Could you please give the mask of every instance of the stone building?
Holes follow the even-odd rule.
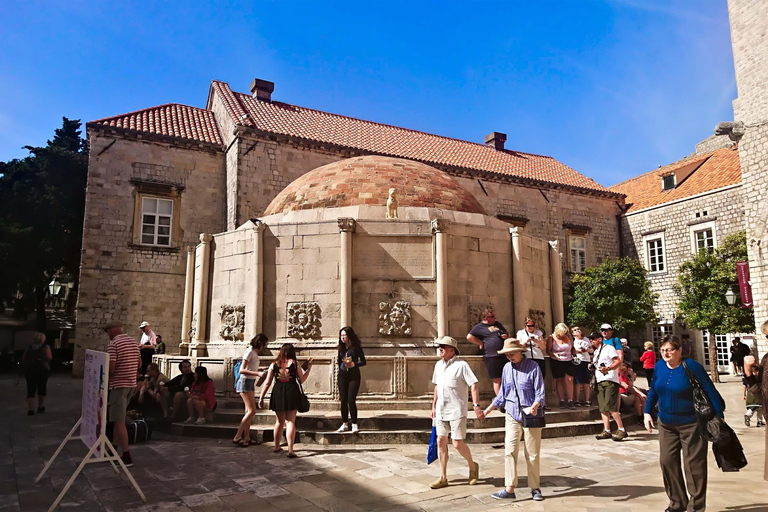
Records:
[[[683,320],[677,317],[677,298],[672,287],[678,280],[678,267],[685,261],[690,259],[702,248],[714,248],[726,236],[744,229],[744,208],[742,198],[742,183],[738,148],[725,136],[713,136],[696,146],[696,152],[681,160],[615,185],[610,190],[626,194],[626,210],[622,218],[622,241],[626,255],[640,260],[647,270],[652,290],[659,295],[655,310],[659,318],[658,324],[649,324],[644,332],[630,333],[630,344],[636,351],[642,351],[643,342],[650,339],[658,347],[664,334],[675,334],[690,341],[694,357],[704,364],[708,364],[709,335],[688,328]],[[720,370],[727,371],[729,366],[731,335],[717,335],[715,339]]]
[[[271,100],[275,84],[255,79],[248,94],[233,92],[227,83],[213,81],[205,108],[168,104],[87,123],[90,153],[79,301],[77,310],[76,373],[84,348],[103,348],[107,341],[98,327],[113,317],[127,322],[129,332],[146,320],[174,352],[185,334],[182,329],[187,248],[198,243],[200,234],[228,232],[264,215],[268,205],[289,184],[317,167],[356,156],[379,155],[421,162],[446,173],[472,195],[485,212],[535,238],[558,242],[564,256],[561,269],[566,283],[572,273],[619,254],[618,216],[624,196],[604,187],[553,158],[505,149],[506,135],[495,132],[486,137],[484,145],[342,116]],[[364,204],[386,206],[387,196],[371,193]],[[464,325],[457,333],[451,325],[447,333],[463,339]],[[366,185],[360,182],[349,185],[354,189]],[[305,197],[311,202],[312,190]]]
[[[728,0],[728,5],[738,98],[733,101],[734,123],[718,127],[719,132],[728,134],[733,140],[738,140],[742,179],[741,191],[745,214],[750,276],[754,305],[756,332],[760,333],[760,325],[768,319],[768,209],[760,198],[764,196],[768,185],[768,14],[768,0]],[[768,348],[765,338],[758,335],[760,355],[765,354]]]

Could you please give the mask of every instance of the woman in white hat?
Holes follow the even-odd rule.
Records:
[[[484,412],[485,416],[503,405],[506,411],[505,436],[505,488],[493,494],[493,498],[501,500],[516,498],[515,491],[518,482],[517,467],[517,457],[521,439],[524,434],[524,449],[528,474],[528,481],[534,502],[544,500],[540,488],[540,465],[539,458],[541,443],[542,427],[523,427],[523,414],[543,417],[543,405],[545,401],[544,379],[537,363],[529,358],[525,358],[524,354],[529,348],[516,339],[507,339],[502,349],[497,352],[506,356],[510,362],[504,367],[500,392]]]

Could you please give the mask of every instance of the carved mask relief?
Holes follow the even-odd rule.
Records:
[[[299,339],[318,338],[320,335],[320,309],[318,303],[314,302],[299,302],[295,303],[289,303],[287,313],[288,336]]]
[[[397,301],[393,305],[387,302],[379,302],[379,308],[380,312],[379,317],[379,325],[378,330],[380,334],[387,336],[411,336],[412,330],[411,306],[409,302],[405,301]]]
[[[239,341],[243,340],[244,329],[245,325],[245,304],[233,305],[221,304],[220,320],[221,318],[220,334],[223,340]]]

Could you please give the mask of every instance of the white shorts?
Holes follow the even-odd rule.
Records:
[[[447,437],[450,431],[451,440],[463,440],[466,438],[467,422],[466,416],[459,419],[448,421],[444,421],[437,419],[435,420],[436,432],[437,436]]]

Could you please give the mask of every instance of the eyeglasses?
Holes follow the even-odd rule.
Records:
[[[674,348],[670,348],[672,349],[660,349],[660,352],[663,353],[670,353],[675,352],[680,349]]]
[[[526,324],[527,329],[528,328],[532,328],[535,327],[535,324]]]
[[[575,328],[571,331],[574,332],[579,331],[580,333],[581,329],[577,328]]]
[[[601,332],[607,332],[611,330],[612,329],[600,329]]]

